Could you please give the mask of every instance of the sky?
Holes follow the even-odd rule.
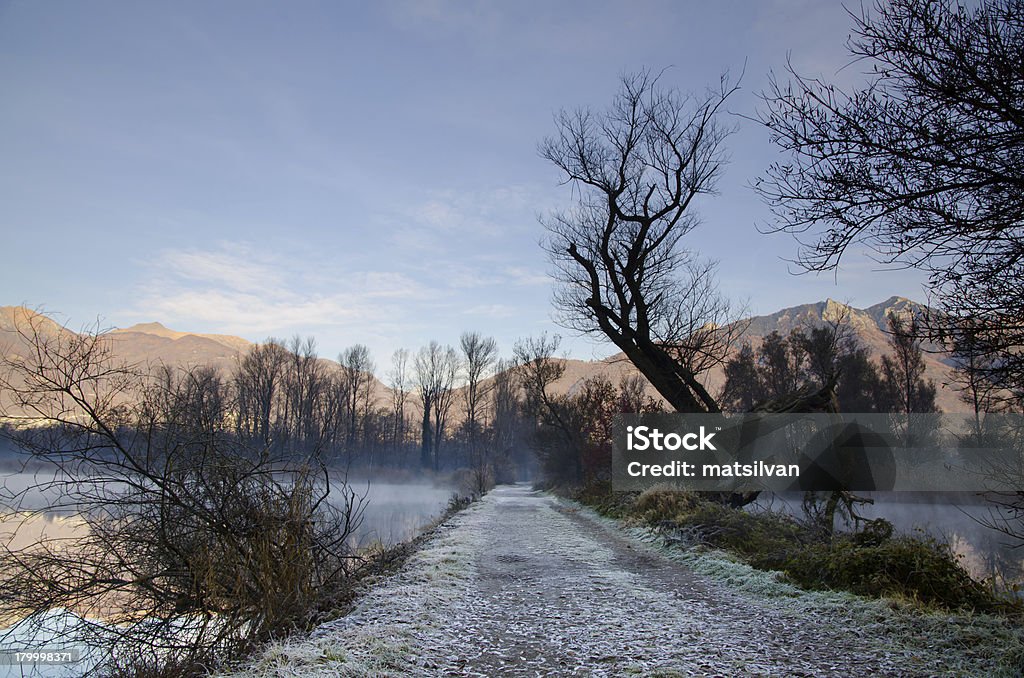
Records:
[[[379,366],[400,346],[414,350],[431,340],[455,344],[466,329],[494,336],[506,356],[519,336],[560,332],[567,352],[584,360],[614,353],[614,347],[558,328],[551,303],[552,285],[538,217],[571,204],[572,193],[537,150],[560,109],[607,107],[622,75],[646,68],[663,70],[662,83],[685,92],[702,92],[726,73],[741,83],[723,122],[737,127],[726,144],[730,161],[713,195],[695,205],[703,223],[685,238],[685,246],[717,260],[721,292],[757,315],[830,297],[862,308],[896,295],[924,300],[921,274],[889,270],[861,254],[846,258],[837,273],[792,275],[798,244],[789,234],[762,235],[772,216],[749,185],[778,156],[763,128],[752,122],[770,71],[783,76],[788,59],[800,74],[849,85],[862,79],[863,64],[850,64],[845,44],[852,23],[840,3],[829,0],[574,2],[526,1],[261,2],[248,0],[161,3],[0,1],[0,304],[42,308],[75,329],[95,323],[112,328],[156,320],[177,330],[234,334],[251,340],[312,334],[326,358],[357,342],[369,345]]]

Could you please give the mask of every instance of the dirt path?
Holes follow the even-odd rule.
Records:
[[[934,675],[943,671],[941,662],[894,649],[881,627],[866,631],[863,624],[845,624],[841,605],[809,612],[773,599],[740,594],[700,576],[592,514],[546,494],[517,486],[499,488],[447,524],[399,573],[373,586],[352,615],[320,627],[310,640],[273,650],[249,675],[297,676],[330,675],[433,675],[440,676],[629,675]]]

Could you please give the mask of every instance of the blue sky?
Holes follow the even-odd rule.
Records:
[[[781,72],[788,56],[800,72],[850,84],[861,76],[843,48],[851,24],[840,3],[822,0],[597,3],[573,2],[46,2],[0,0],[0,304],[43,306],[76,327],[100,318],[107,327],[156,320],[180,330],[237,334],[250,339],[312,333],[328,358],[357,341],[370,345],[380,366],[399,345],[414,349],[432,339],[454,343],[463,329],[494,335],[507,355],[515,338],[557,328],[552,319],[551,288],[537,215],[568,204],[570,193],[536,151],[558,108],[607,105],[623,72],[668,68],[663,81],[684,91],[701,91],[726,71],[745,74],[730,109],[739,130],[728,142],[731,161],[715,196],[697,205],[705,223],[686,238],[686,245],[718,260],[722,291],[760,313],[831,297],[865,307],[895,294],[922,299],[921,277],[911,272],[887,271],[864,256],[850,257],[837,274],[790,276],[796,244],[790,236],[757,233],[771,216],[748,185],[776,157],[764,131],[740,116],[753,114],[770,70]],[[614,353],[608,345],[567,335],[566,346],[579,358]]]

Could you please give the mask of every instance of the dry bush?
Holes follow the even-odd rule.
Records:
[[[4,493],[8,510],[25,510],[29,502],[45,496],[45,505],[27,513],[60,512],[81,516],[87,529],[71,542],[45,536],[27,548],[0,547],[0,615],[42,620],[53,610],[63,608],[87,618],[85,634],[102,655],[98,670],[120,675],[134,670],[149,675],[196,675],[262,641],[304,627],[345,598],[358,559],[350,548],[350,537],[358,525],[364,501],[346,483],[331,480],[316,449],[293,452],[247,447],[235,433],[231,391],[216,372],[204,368],[143,370],[115,363],[101,334],[43,333],[38,316],[19,328],[19,337],[33,350],[4,360],[0,380],[12,437],[36,472],[36,484]]]

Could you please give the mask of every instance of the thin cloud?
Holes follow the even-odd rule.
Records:
[[[226,290],[209,290],[172,290],[147,296],[145,302],[149,313],[175,321],[212,323],[224,327],[227,332],[241,334],[269,334],[297,326],[314,327],[355,321],[370,322],[373,318],[366,308],[344,307],[337,298],[300,299],[290,295],[279,295],[275,298]]]
[[[245,246],[237,246],[229,250],[213,251],[191,250],[169,251],[164,253],[161,258],[165,272],[180,278],[203,283],[224,285],[234,290],[252,292],[265,290],[281,285],[281,276],[270,263],[257,262]]]
[[[498,304],[485,304],[471,307],[462,311],[462,315],[493,319],[500,318],[509,318],[513,317],[518,313],[518,309],[510,305]]]
[[[397,219],[428,227],[435,236],[443,236],[455,234],[472,237],[494,239],[508,234],[509,216],[519,217],[519,221],[532,227],[535,221],[536,206],[544,204],[540,192],[526,187],[516,186],[500,186],[491,188],[470,191],[440,190],[429,192],[426,198],[400,210]],[[400,236],[404,238],[412,229],[401,230]]]
[[[400,301],[421,299],[430,292],[419,282],[401,273],[385,271],[346,271],[333,276],[324,276],[326,266],[283,256],[254,255],[251,247],[244,243],[223,243],[215,250],[173,250],[162,253],[153,265],[151,279],[140,288],[137,304],[125,314],[139,318],[157,318],[186,326],[196,322],[208,323],[233,333],[262,335],[298,328],[368,325],[396,317]],[[316,276],[305,275],[310,268],[318,271]]]
[[[551,284],[552,278],[546,272],[533,270],[522,267],[504,267],[503,273],[511,284],[519,286],[545,286]]]

